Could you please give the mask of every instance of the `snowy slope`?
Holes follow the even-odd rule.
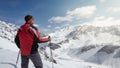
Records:
[[[79,24],[81,25],[69,26],[56,31],[53,33],[49,34],[52,38],[52,42],[57,43],[62,47],[53,51],[53,57],[56,59],[57,63],[58,64],[54,64],[54,68],[68,68],[66,67],[73,68],[116,68],[120,67],[119,63],[120,51],[119,41],[120,41],[119,35],[120,32],[119,25],[102,26],[97,26],[93,24]],[[18,52],[18,49],[13,41],[14,39],[14,37],[18,28],[18,27],[13,24],[9,24],[2,21],[0,21],[0,32],[1,30],[0,39],[0,68],[21,68],[20,63],[20,57],[17,66],[15,65]],[[52,68],[52,63],[49,61],[45,59],[44,55],[40,53],[43,62],[44,68]],[[46,50],[49,56],[50,56],[50,51],[48,47],[47,46]],[[34,67],[30,60],[30,63],[29,68],[34,68]],[[45,43],[44,45],[46,45]]]
[[[71,58],[57,58],[56,61],[57,59],[57,64],[54,64],[54,68],[67,68],[65,67],[72,68],[81,68],[79,67],[84,68],[92,68],[90,67],[95,68],[101,67],[102,68],[107,68],[104,66],[102,66],[90,63],[85,62],[78,60],[80,61],[75,60],[71,60]],[[21,62],[19,57],[19,63],[16,65],[17,52],[12,51],[8,50],[4,50],[0,49],[0,54],[1,52],[0,58],[1,62],[0,60],[0,67],[3,68],[21,68],[20,63]],[[48,61],[46,61],[43,57],[42,55],[42,59],[44,67],[45,68],[52,68],[52,63]],[[34,68],[33,64],[32,64],[30,60],[29,68]],[[63,56],[66,57],[68,56]]]
[[[19,27],[13,24],[4,22],[5,21],[0,21],[0,45],[1,43],[0,48],[3,49],[7,49],[11,50],[16,51],[18,50],[15,44],[14,43],[14,38],[16,34],[16,32],[18,28]]]

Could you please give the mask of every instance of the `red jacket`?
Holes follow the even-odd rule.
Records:
[[[40,42],[47,42],[50,40],[47,38],[43,38],[40,36],[40,32],[39,31],[32,28],[29,23],[25,23],[27,24],[22,25],[18,32],[19,42],[20,40],[20,46],[21,54],[24,55],[30,55],[30,54],[34,40],[34,35],[36,35]]]

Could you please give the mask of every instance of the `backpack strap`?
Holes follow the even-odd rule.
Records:
[[[39,39],[38,38],[37,30],[38,30],[35,26],[31,26],[30,29],[27,31],[32,35],[33,35],[31,31],[29,30],[31,29],[34,33],[34,42],[37,43],[41,43]]]

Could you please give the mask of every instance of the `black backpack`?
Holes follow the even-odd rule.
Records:
[[[15,37],[14,41],[18,48],[20,48],[20,43],[18,33]]]

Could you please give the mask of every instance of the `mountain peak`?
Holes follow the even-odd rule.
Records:
[[[4,38],[12,42],[13,42],[14,38],[15,35],[18,28],[19,27],[11,23],[7,23],[3,21],[0,21],[0,37],[3,38]]]

